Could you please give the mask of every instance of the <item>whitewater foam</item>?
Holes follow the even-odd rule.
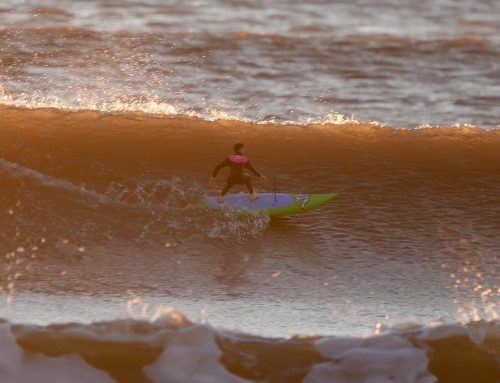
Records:
[[[45,326],[21,325],[2,322],[0,328],[0,347],[4,356],[0,364],[0,378],[7,383],[31,382],[36,377],[41,383],[68,382],[124,383],[142,381],[153,383],[175,382],[184,383],[236,383],[266,381],[274,383],[282,381],[316,383],[331,382],[360,383],[371,382],[432,383],[440,381],[456,381],[457,376],[465,383],[494,383],[500,378],[499,352],[500,348],[500,325],[495,322],[477,322],[464,325],[437,323],[426,325],[400,325],[381,334],[358,337],[296,337],[288,339],[264,338],[217,328],[204,324],[193,324],[187,320],[177,321],[183,314],[170,310],[149,321],[132,319],[86,324],[64,324]]]

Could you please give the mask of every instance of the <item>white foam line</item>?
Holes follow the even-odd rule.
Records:
[[[31,179],[44,186],[56,188],[62,188],[78,194],[98,200],[100,203],[109,202],[114,202],[100,193],[89,190],[84,185],[76,185],[68,181],[67,181],[41,173],[35,170],[27,168],[0,158],[0,167],[7,170],[11,171],[19,176]]]

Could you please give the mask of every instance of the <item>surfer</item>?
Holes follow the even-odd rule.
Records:
[[[252,165],[248,157],[244,156],[244,143],[236,143],[233,148],[234,154],[228,156],[215,167],[209,180],[211,185],[215,185],[215,180],[219,171],[224,167],[229,166],[231,169],[224,188],[218,197],[218,202],[223,204],[225,194],[235,185],[246,185],[249,195],[250,200],[255,201],[259,196],[254,190],[251,181],[251,177],[244,171],[247,169],[257,176],[264,180],[268,179]]]

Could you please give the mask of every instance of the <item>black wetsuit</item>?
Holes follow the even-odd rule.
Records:
[[[244,184],[247,188],[250,193],[253,193],[253,188],[251,183],[251,179],[249,175],[245,173],[245,169],[250,170],[253,174],[257,176],[262,177],[261,173],[255,169],[248,158],[242,155],[236,154],[227,157],[214,168],[212,175],[215,178],[222,167],[230,166],[230,172],[226,182],[226,185],[220,195],[225,195],[231,188],[232,186],[240,184]]]

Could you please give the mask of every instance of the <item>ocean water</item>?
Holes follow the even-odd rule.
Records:
[[[2,249],[0,280],[0,382],[23,382],[188,382],[500,382],[500,46],[499,1],[292,1],[122,1],[11,1],[0,6],[0,245]],[[336,200],[306,214],[278,218],[250,217],[185,208],[206,195],[215,195],[223,185],[225,173],[213,189],[207,182],[214,165],[227,156],[237,141],[244,141],[248,155],[269,181],[253,180],[259,191],[339,194]]]

